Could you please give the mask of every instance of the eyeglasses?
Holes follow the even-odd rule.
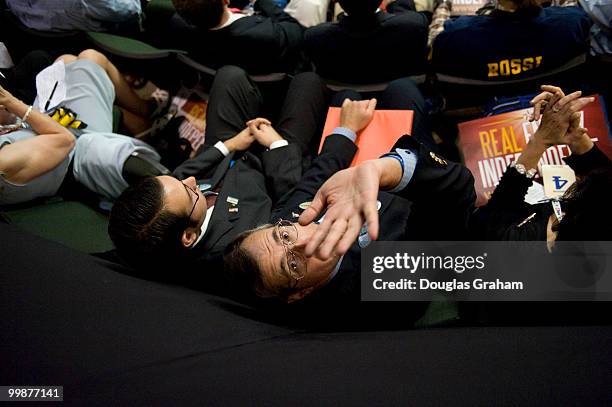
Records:
[[[194,211],[200,196],[196,190],[188,185],[181,181],[186,189],[187,190],[194,194],[195,194],[195,200],[192,208],[189,214],[188,218],[191,219],[191,217]]]
[[[297,256],[290,248],[298,241],[298,231],[295,225],[288,221],[280,219],[275,226],[275,232],[285,251],[285,268],[290,276],[296,280],[299,280],[303,278],[306,272],[306,263],[302,258]]]

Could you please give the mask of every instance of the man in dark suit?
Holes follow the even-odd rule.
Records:
[[[177,13],[171,19],[165,39],[157,39],[168,42],[162,45],[175,47],[179,44],[188,50],[191,56],[199,62],[216,70],[225,65],[236,65],[246,70],[251,74],[257,74],[275,72],[293,72],[300,59],[300,50],[303,39],[303,27],[292,17],[275,4],[273,0],[258,0],[254,5],[255,14],[249,15],[233,12],[228,8],[229,0],[173,0]]]
[[[312,73],[299,74],[291,83],[275,129],[267,119],[259,118],[263,101],[257,88],[242,69],[229,66],[219,70],[212,87],[207,113],[206,144],[195,157],[180,165],[171,176],[149,178],[125,191],[113,206],[109,224],[109,233],[121,256],[131,263],[155,263],[184,260],[210,263],[221,257],[222,250],[235,235],[268,220],[274,203],[286,192],[298,182],[302,174],[303,157],[309,154],[314,135],[320,133],[327,106],[326,89],[318,77]]]
[[[396,314],[379,312],[385,305],[360,302],[360,250],[373,239],[390,241],[405,240],[457,240],[465,238],[467,222],[475,201],[475,195],[472,175],[464,166],[444,160],[417,141],[422,135],[403,136],[390,154],[346,170],[358,149],[350,138],[366,126],[372,116],[369,101],[345,102],[346,114],[334,134],[327,138],[321,153],[299,183],[276,208],[271,217],[272,224],[239,235],[226,250],[225,260],[226,272],[233,277],[235,290],[246,289],[259,297],[276,299],[275,308],[288,312],[288,316],[320,324],[329,321],[335,329],[341,324],[367,321],[380,323],[387,317],[395,318]],[[414,322],[423,312],[423,304],[395,305],[393,309],[401,314],[397,322],[404,326]],[[326,206],[325,216],[319,218]],[[415,108],[415,115],[423,109]]]
[[[377,10],[381,2],[376,0],[340,0],[341,5],[347,14],[336,23],[326,23],[307,29],[304,35],[304,45],[306,53],[316,67],[317,73],[327,79],[351,83],[378,83],[412,75],[424,73],[427,60],[427,51],[428,19],[424,14],[414,11],[414,2],[410,0],[397,0],[388,6],[388,12]]]

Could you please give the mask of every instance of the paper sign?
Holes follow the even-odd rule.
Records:
[[[541,165],[544,190],[544,192],[547,198],[552,199],[557,199],[564,195],[567,190],[576,180],[575,172],[567,165]]]
[[[38,111],[45,112],[57,106],[65,100],[67,89],[65,79],[65,65],[63,61],[59,60],[39,73],[36,77],[36,82],[38,106]]]
[[[383,154],[388,153],[400,137],[406,134],[410,134],[412,129],[413,115],[413,111],[407,110],[375,110],[373,119],[366,128],[361,131],[356,143],[359,148],[354,159],[351,164],[351,167],[367,160],[379,158]],[[340,118],[341,108],[331,107],[328,112],[323,134],[319,149],[319,153],[323,146],[325,138],[332,134],[333,130],[340,125]]]

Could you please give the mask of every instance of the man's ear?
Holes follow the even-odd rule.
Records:
[[[310,286],[312,287],[306,287],[298,291],[291,293],[287,298],[287,303],[292,303],[296,301],[300,300],[309,295],[314,291],[315,287]]]
[[[193,245],[197,240],[199,233],[198,235],[199,230],[196,230],[198,229],[191,227],[187,227],[184,231],[181,237],[181,240],[182,244],[185,248],[189,248],[193,246]]]

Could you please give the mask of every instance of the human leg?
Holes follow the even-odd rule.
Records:
[[[303,73],[296,76],[292,81],[287,92],[276,129],[288,142],[298,144],[302,150],[303,154],[307,154],[315,147],[313,143],[321,134],[325,120],[328,107],[328,101],[329,93],[324,83],[319,76],[313,73]]]
[[[46,52],[38,50],[32,51],[25,55],[19,63],[14,68],[12,72],[9,90],[13,93],[12,94],[27,104],[32,104],[36,96],[36,88],[35,79],[38,73],[54,62],[51,56]]]
[[[152,111],[152,105],[147,101],[138,96],[129,85],[123,76],[115,66],[106,56],[99,52],[91,49],[88,49],[81,52],[78,56],[79,60],[85,59],[94,62],[105,70],[115,88],[116,100],[117,105],[134,114],[141,117],[149,117]]]
[[[257,117],[260,113],[262,105],[262,97],[258,88],[251,80],[243,69],[233,66],[225,66],[217,71],[211,90],[206,116],[206,144],[213,145],[219,140],[224,141],[234,136],[246,127],[246,122]]]
[[[416,139],[422,143],[433,149],[438,149],[432,137],[427,120],[427,115],[425,109],[425,101],[421,93],[414,82],[408,78],[402,78],[389,83],[388,87],[383,91],[378,99],[377,109],[384,110],[411,110],[414,112],[412,129],[411,135]]]
[[[113,85],[105,71],[94,62],[86,60],[79,60],[75,55],[64,55],[56,60],[63,60],[66,65],[66,96],[60,106],[70,109],[77,114],[77,118],[87,124],[86,132],[112,132],[113,127],[112,116],[113,102],[115,98],[115,93]]]

